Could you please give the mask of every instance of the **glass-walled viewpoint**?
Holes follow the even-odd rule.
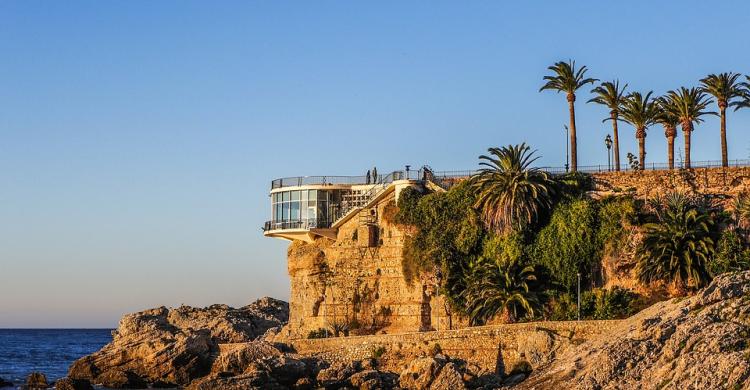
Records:
[[[301,228],[305,229],[316,228],[328,228],[332,223],[332,216],[336,215],[336,209],[340,206],[342,190],[295,190],[272,193],[272,224],[271,229],[290,229]]]

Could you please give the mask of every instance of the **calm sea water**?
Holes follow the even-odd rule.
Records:
[[[11,381],[16,385],[24,383],[26,376],[31,372],[36,371],[44,373],[50,382],[66,376],[68,368],[75,360],[98,350],[112,340],[111,329],[0,329],[0,377]]]

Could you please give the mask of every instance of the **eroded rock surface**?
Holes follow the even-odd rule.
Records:
[[[574,348],[548,365],[535,371],[530,378],[518,386],[524,389],[571,388],[584,389],[714,389],[725,388],[750,389],[750,272],[723,274],[695,296],[658,303],[625,321],[611,332]]]
[[[185,385],[210,373],[219,351],[219,344],[249,342],[264,334],[270,328],[281,326],[288,321],[288,303],[270,298],[263,298],[247,306],[237,309],[224,305],[213,305],[203,309],[184,306],[174,309],[162,307],[124,316],[113,334],[113,341],[97,352],[76,361],[69,370],[69,378],[74,379],[83,379],[112,388],[137,388],[146,383],[158,383],[164,386]]]

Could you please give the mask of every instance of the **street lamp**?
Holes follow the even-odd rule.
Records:
[[[605,139],[605,144],[607,149],[608,161],[608,171],[611,171],[611,160],[610,153],[612,145],[612,139],[611,137],[608,133]]]
[[[569,129],[567,125],[563,125],[566,133],[566,160],[565,169],[566,173],[568,172],[569,168]]]
[[[581,275],[580,273],[581,272],[577,273],[577,317],[578,321],[580,321],[580,317],[581,309],[580,311],[581,301],[581,294],[580,289],[581,279]]]

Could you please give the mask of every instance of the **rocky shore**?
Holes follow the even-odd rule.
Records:
[[[98,352],[76,361],[70,369],[68,380],[84,381],[112,388],[181,387],[191,390],[236,389],[469,389],[489,389],[513,387],[523,389],[573,388],[580,389],[692,389],[715,388],[750,389],[750,272],[721,275],[695,296],[662,302],[624,321],[607,333],[580,344],[540,366],[520,365],[502,375],[477,369],[475,365],[434,350],[385,368],[376,350],[370,358],[342,363],[296,353],[280,336],[278,330],[288,319],[288,305],[268,297],[240,309],[217,305],[202,309],[183,307],[175,309],[158,308],[126,316],[122,319],[111,343]]]

